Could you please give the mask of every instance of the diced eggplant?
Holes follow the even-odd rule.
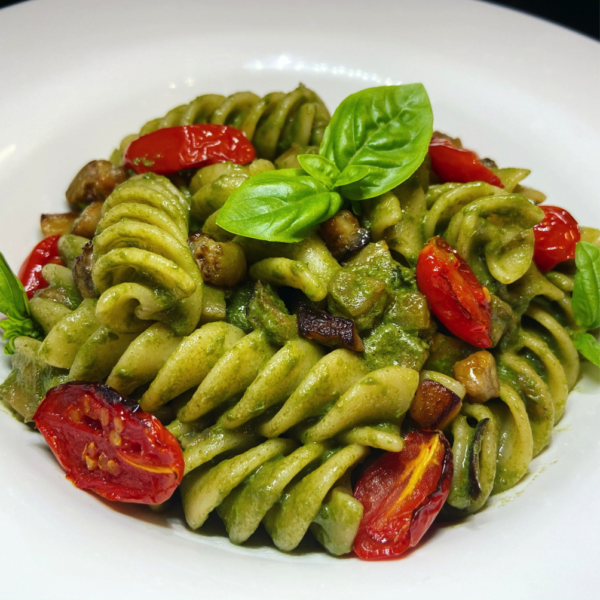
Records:
[[[328,286],[328,309],[334,315],[349,319],[355,322],[358,330],[362,331],[373,328],[376,323],[380,321],[387,304],[388,295],[385,281],[356,274],[341,268],[334,276]]]
[[[40,223],[42,232],[44,236],[62,235],[70,232],[73,224],[79,216],[79,213],[75,212],[67,212],[69,213],[42,214]]]
[[[409,290],[402,290],[393,293],[393,297],[385,314],[383,320],[384,323],[392,323],[399,326],[405,331],[416,334],[421,338],[426,340],[430,340],[435,332],[436,325],[432,318],[427,301],[424,295],[417,291]]]
[[[338,260],[343,260],[351,254],[365,247],[370,241],[370,234],[368,229],[361,227],[357,218],[349,210],[342,210],[322,224],[319,229],[319,233],[332,255]]]
[[[103,201],[107,198],[117,185],[123,182],[127,179],[127,173],[123,167],[115,166],[111,162],[104,160],[94,160],[85,165],[77,174],[69,186],[66,192],[66,198],[70,206],[76,209],[80,209],[97,201]]]
[[[92,271],[95,261],[93,251],[93,245],[90,240],[84,247],[80,255],[75,258],[72,268],[73,277],[76,285],[83,298],[93,298],[98,296],[95,290],[92,278]]]
[[[96,229],[101,217],[103,202],[99,201],[96,201],[87,206],[73,225],[71,232],[72,234],[90,239],[94,237]]]
[[[414,274],[410,269],[403,266],[393,259],[389,248],[386,241],[382,240],[378,242],[369,244],[345,262],[343,264],[344,268],[359,275],[383,280],[393,290],[397,290],[408,287],[415,288],[415,278]]]
[[[285,305],[271,286],[258,281],[256,283],[247,307],[247,320],[253,328],[265,331],[269,341],[275,345],[281,346],[298,335],[295,315],[290,315]]]
[[[454,367],[455,363],[465,358],[477,350],[468,344],[456,338],[444,335],[438,332],[434,334],[429,348],[430,352],[429,356],[424,366],[427,369],[442,373],[450,377],[454,376]]]
[[[467,394],[466,401],[473,403],[483,403],[493,398],[499,397],[500,387],[496,363],[493,355],[486,351],[480,351],[472,354],[465,359],[454,364],[454,375],[457,380],[465,386]]]
[[[438,382],[427,378],[421,381],[418,388],[410,409],[410,416],[422,427],[426,429],[441,430],[445,429],[458,413],[462,405],[462,400],[455,392]]]
[[[200,270],[203,280],[214,285],[230,287],[235,285],[245,277],[247,265],[243,248],[235,242],[217,242],[204,233],[195,233],[190,236],[188,241],[194,258]]]
[[[396,365],[419,371],[427,359],[429,352],[429,345],[415,334],[407,332],[397,325],[392,323],[381,323],[364,339],[365,352],[364,357],[369,368],[373,370],[389,366]]]
[[[297,316],[298,320],[298,330],[301,336],[326,346],[335,347],[342,347],[353,351],[361,352],[365,349],[362,341],[358,334],[355,323],[351,320],[340,317],[333,316],[324,311],[316,309],[304,303],[300,303]]]

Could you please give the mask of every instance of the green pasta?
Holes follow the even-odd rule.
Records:
[[[221,160],[163,173],[131,174],[106,196],[92,241],[66,232],[56,244],[64,265],[46,264],[42,271],[46,286],[32,293],[27,314],[9,314],[15,323],[13,370],[0,388],[0,398],[26,421],[31,421],[48,391],[65,382],[103,382],[162,421],[181,447],[183,477],[180,488],[186,522],[199,530],[213,511],[220,517],[233,544],[244,544],[262,525],[280,551],[293,551],[309,533],[333,556],[350,553],[370,507],[358,500],[356,480],[386,453],[403,453],[412,432],[433,429],[448,437],[453,472],[441,518],[462,519],[480,510],[491,496],[511,488],[523,478],[531,462],[549,443],[579,376],[581,337],[598,325],[600,311],[579,291],[599,288],[592,249],[600,246],[600,233],[581,227],[587,271],[576,271],[571,257],[544,271],[533,257],[539,243],[534,229],[545,217],[543,193],[521,185],[529,170],[487,164],[485,180],[449,181],[436,171],[432,148],[422,160],[431,125],[429,102],[421,85],[360,91],[332,119],[320,97],[302,85],[290,93],[203,95],[144,125],[138,134],[126,137],[111,159],[118,164],[131,141],[166,128],[202,124],[227,125],[241,130],[257,154],[244,164]],[[464,261],[489,315],[488,344],[479,345],[444,321],[418,275],[424,251],[434,238],[451,247],[454,261]],[[261,188],[246,191],[265,176],[273,187],[297,177],[311,178],[341,202],[340,210],[329,219],[308,224],[300,237],[270,236],[269,222],[290,220],[287,204],[267,213],[260,205]],[[220,216],[238,201],[261,223],[261,235],[234,235]],[[404,135],[411,123],[375,106],[394,92],[413,98],[419,131]],[[210,279],[227,261],[224,248],[232,249],[240,267],[237,278]],[[356,139],[336,138],[335,124],[357,118]],[[360,127],[376,123],[378,140],[358,148]],[[32,318],[41,340],[18,334],[18,324]],[[5,311],[4,280],[20,289],[0,263],[0,308]],[[294,211],[309,211],[313,196],[288,199]],[[461,373],[461,363],[472,360],[478,374],[472,382]],[[461,141],[434,133],[457,150]],[[193,243],[198,238],[212,242],[199,250]],[[120,448],[122,429],[109,442]],[[373,105],[372,121],[359,121]],[[388,143],[396,154],[380,158]],[[434,404],[427,404],[427,393],[436,393]]]
[[[179,106],[171,110],[163,117],[148,122],[141,129],[139,135],[143,135],[167,127],[204,123],[232,126],[242,130],[247,138],[252,141],[260,158],[272,160],[284,153],[295,143],[304,146],[319,145],[323,138],[324,131],[330,119],[330,115],[325,105],[316,93],[301,84],[297,89],[289,93],[275,92],[268,94],[262,98],[251,92],[238,92],[228,97],[212,94],[200,96],[188,104]],[[119,151],[123,152],[129,143],[139,136],[135,134],[125,137],[121,144]]]

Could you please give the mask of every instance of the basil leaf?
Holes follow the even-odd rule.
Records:
[[[20,336],[41,337],[38,326],[31,318],[29,303],[26,293],[21,283],[11,270],[4,256],[0,252],[0,312],[8,317],[0,322],[0,329],[4,330],[4,335],[2,339],[7,341],[5,348],[5,354],[14,354],[14,339]]]
[[[333,216],[339,209],[342,203],[341,195],[331,191],[322,183],[298,169],[286,169],[278,171],[268,171],[252,176],[233,192],[219,212],[216,221],[219,226],[232,233],[262,240],[291,243],[300,241],[311,235],[319,224]]]
[[[4,314],[8,317],[18,317],[24,315],[29,315],[29,307],[27,295],[21,283],[13,273],[2,253],[0,253],[0,313]]]
[[[370,172],[362,179],[343,186],[340,191],[346,197],[352,200],[363,200],[380,195],[394,188],[415,172],[425,158],[433,129],[433,114],[427,93],[422,83],[396,86],[388,86],[365,89],[346,98],[336,110],[325,132],[320,154],[333,162],[342,173],[350,166],[365,166]]]
[[[598,367],[600,367],[600,344],[590,333],[579,333],[574,340],[574,344],[578,351],[588,360]]]
[[[600,326],[600,248],[588,242],[579,242],[576,247],[575,259],[577,268],[572,298],[572,306],[576,323],[586,329],[594,329]]]
[[[371,172],[370,168],[363,165],[350,165],[344,169],[344,170],[336,180],[336,186],[344,186],[352,184],[357,182],[364,178]]]
[[[334,163],[322,156],[313,154],[307,154],[303,155],[299,155],[297,158],[304,170],[310,175],[327,186],[328,188],[333,189],[336,184],[334,184],[340,173]]]

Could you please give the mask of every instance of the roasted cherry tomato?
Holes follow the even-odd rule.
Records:
[[[397,453],[388,452],[368,467],[356,486],[354,496],[363,504],[364,512],[354,543],[354,552],[363,560],[373,560],[397,557],[416,545],[431,525],[445,502],[449,492],[453,471],[452,453],[449,443],[440,431],[414,431],[406,436],[404,449]]]
[[[142,136],[132,142],[124,152],[124,166],[139,174],[149,172],[166,175],[175,173],[183,169],[200,167],[223,162],[232,162],[238,164],[247,164],[256,158],[254,147],[241,131],[230,126],[209,124],[199,124],[164,128]]]
[[[504,187],[499,177],[481,163],[478,157],[474,152],[454,146],[450,141],[443,138],[433,137],[429,146],[432,170],[445,182],[457,182],[464,183],[474,181],[482,181],[498,187]]]
[[[580,230],[577,222],[569,212],[562,208],[551,206],[539,206],[545,213],[544,219],[534,227],[535,245],[533,260],[541,271],[549,271],[558,264],[570,259],[574,259],[576,246],[580,239]]]
[[[58,252],[58,242],[61,235],[54,235],[46,238],[37,244],[20,268],[18,276],[26,291],[30,300],[36,290],[46,288],[48,284],[42,275],[42,267],[48,264],[63,264]]]
[[[105,384],[72,382],[50,389],[34,415],[34,421],[70,480],[80,489],[90,490],[109,500],[149,504],[162,503],[170,497],[181,481],[184,470],[183,454],[176,439],[155,417],[140,410],[138,404],[122,396]]]
[[[479,283],[470,267],[449,244],[439,237],[433,237],[422,249],[417,262],[416,275],[418,287],[425,296],[433,312],[444,325],[457,337],[474,346],[484,348],[491,347],[491,333],[492,329],[489,291]]]

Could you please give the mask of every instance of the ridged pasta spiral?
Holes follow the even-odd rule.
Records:
[[[566,326],[573,325],[569,293],[572,289],[572,279],[560,273],[550,273],[544,277],[532,263],[526,274],[506,290],[505,297],[515,312],[513,324],[495,352],[500,380],[500,398],[484,404],[464,404],[460,413],[451,424],[455,470],[446,513],[455,516],[469,514],[481,508],[490,494],[504,491],[512,487],[524,476],[533,457],[537,456],[551,440],[554,426],[563,414],[568,394],[575,384],[579,370],[579,358]]]
[[[316,93],[305,86],[301,85],[290,93],[273,92],[261,97],[251,92],[239,92],[227,97],[215,94],[210,94],[199,96],[188,104],[178,106],[170,111],[163,117],[149,121],[141,129],[139,134],[127,136],[121,143],[120,149],[122,153],[130,142],[138,137],[166,127],[204,123],[228,125],[241,129],[256,149],[258,157],[273,160],[296,143],[304,146],[320,144],[326,127],[330,119],[330,115],[325,105]]]
[[[263,331],[256,330],[247,335],[227,322],[206,324],[187,337],[177,338],[161,323],[154,324],[129,345],[106,382],[122,393],[131,393],[147,384],[139,403],[144,410],[155,411],[172,400],[177,404],[186,399],[170,429],[178,437],[184,449],[186,477],[182,489],[186,519],[193,529],[200,527],[214,508],[218,507],[234,542],[241,543],[264,521],[278,547],[288,550],[296,546],[312,523],[326,546],[336,553],[348,552],[362,512],[347,490],[329,490],[355,464],[366,456],[368,446],[396,452],[404,446],[399,427],[418,385],[418,372],[395,365],[370,372],[362,358],[342,348],[325,355],[322,347],[301,338],[292,339],[279,349],[271,345]],[[306,497],[310,497],[310,510],[293,508]],[[350,526],[343,526],[334,519],[350,520]],[[322,508],[331,501],[336,509]]]
[[[159,321],[169,324],[178,335],[185,335],[194,330],[200,319],[202,308],[202,278],[187,244],[189,213],[189,201],[165,178],[151,173],[133,177],[116,188],[103,204],[102,217],[93,240],[95,263],[92,274],[95,287],[100,296],[96,310],[98,321],[114,331],[125,333],[139,332],[148,326],[148,321]]]

